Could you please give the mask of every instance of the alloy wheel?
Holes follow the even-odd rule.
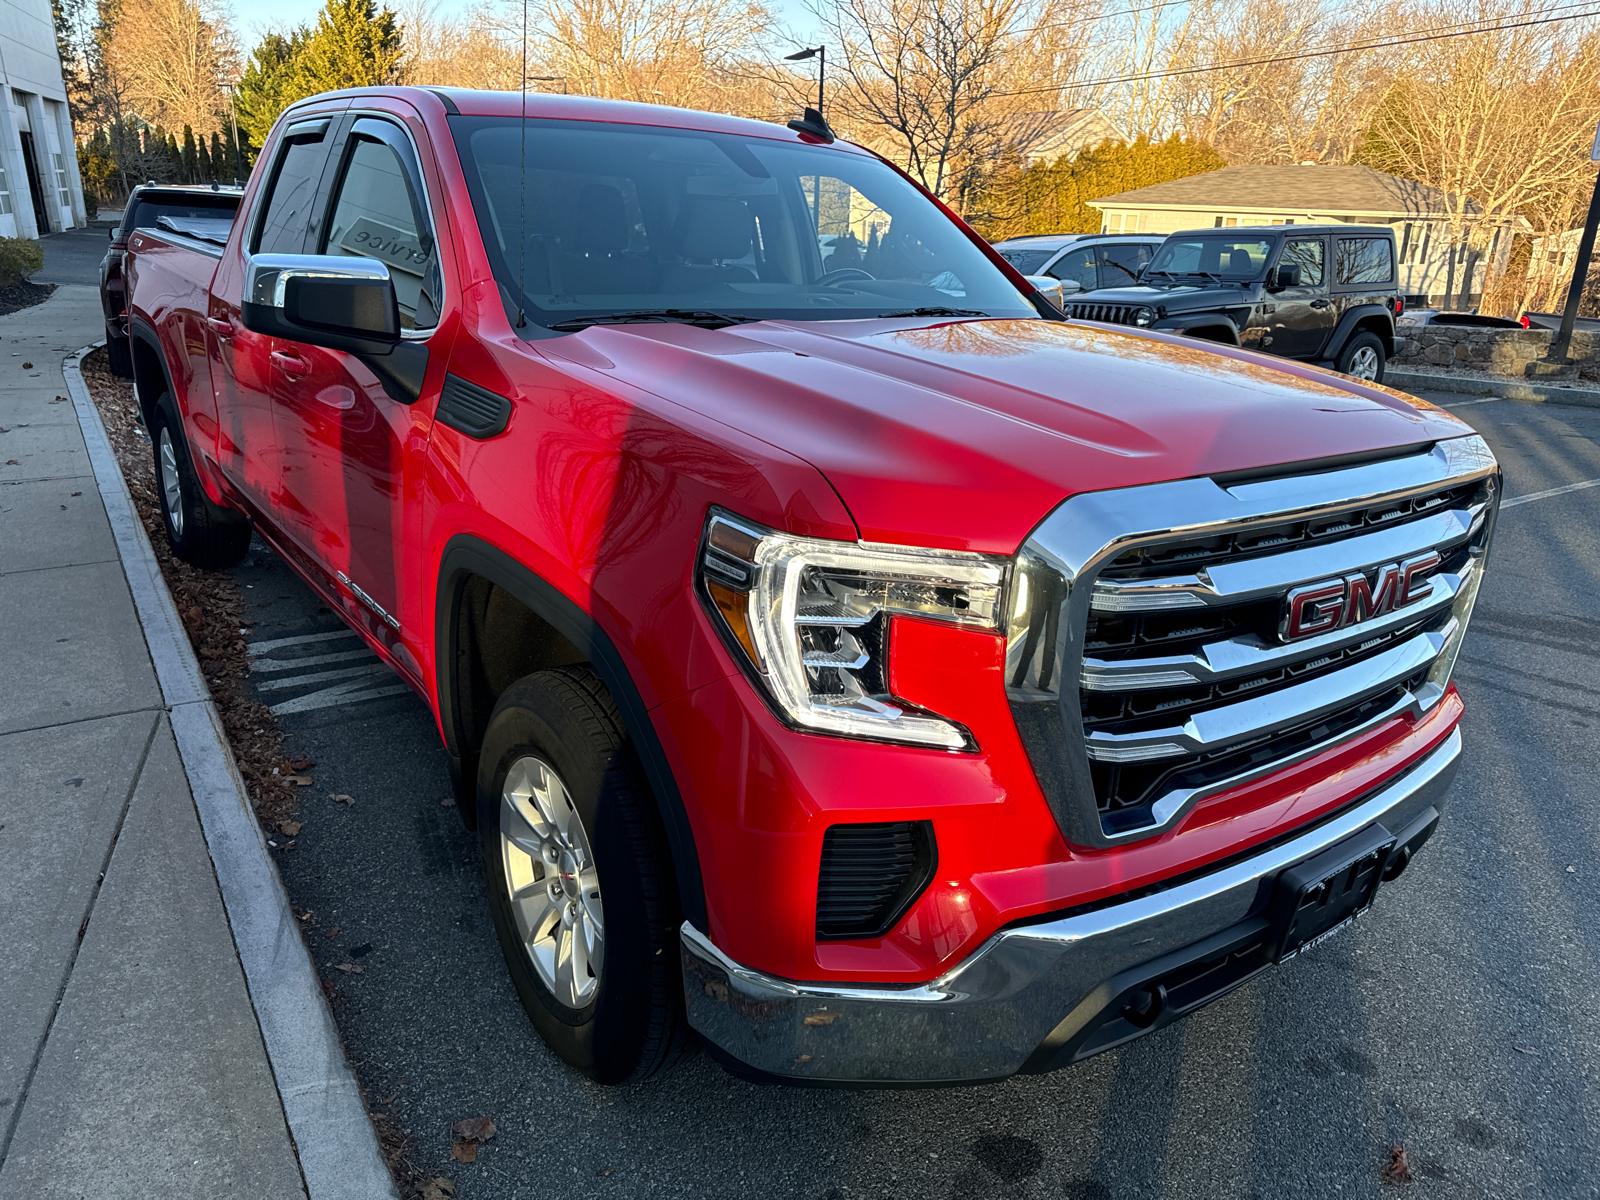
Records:
[[[514,918],[525,950],[543,985],[564,1005],[579,1010],[596,998],[604,962],[604,925],[599,881],[587,833],[568,791],[553,768],[537,757],[527,756],[514,761],[505,780],[500,808],[500,839],[503,865]]]
[[[169,429],[164,427],[160,430],[158,448],[162,491],[165,499],[168,518],[174,536],[181,538],[183,534],[184,518],[182,488],[175,451]]]
[[[1378,359],[1376,351],[1367,346],[1362,346],[1356,350],[1351,359],[1349,373],[1353,377],[1365,380],[1376,380],[1378,372]]]

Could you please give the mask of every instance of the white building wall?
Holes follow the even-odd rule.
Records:
[[[8,194],[0,199],[0,235],[30,237],[87,224],[86,213],[49,0],[0,0],[0,165],[6,177],[0,185]],[[47,228],[40,230],[29,189],[21,133],[25,127],[31,131],[36,169],[43,196]]]

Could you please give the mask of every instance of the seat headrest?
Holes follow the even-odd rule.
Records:
[[[575,231],[578,250],[585,253],[618,253],[627,249],[629,237],[628,223],[622,194],[615,186],[601,184],[589,184],[582,188],[579,195],[579,207]]]
[[[719,197],[691,197],[685,201],[677,223],[680,252],[685,259],[729,260],[742,258],[750,253],[753,242],[753,216],[743,203],[735,199]]]

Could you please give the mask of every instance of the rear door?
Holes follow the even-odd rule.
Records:
[[[1067,284],[1066,292],[1073,295],[1077,290],[1092,291],[1098,287],[1097,263],[1098,255],[1094,246],[1074,246],[1067,248],[1047,269],[1047,274]],[[1075,283],[1079,286],[1074,290],[1071,283]]]
[[[345,606],[346,614],[391,649],[398,639],[402,621],[414,614],[416,564],[404,561],[419,539],[413,523],[419,498],[412,487],[408,506],[407,479],[419,484],[433,405],[431,398],[408,405],[394,400],[364,363],[343,352],[291,342],[280,342],[273,356],[271,383],[284,494],[285,532]],[[442,255],[415,144],[400,119],[368,113],[355,115],[335,155],[322,221],[307,252],[378,259],[388,267],[396,289],[404,337],[429,342],[439,325],[443,301]]]
[[[228,479],[269,523],[277,525],[276,512],[284,498],[271,394],[274,339],[245,329],[240,314],[246,256],[255,253],[304,253],[314,200],[324,170],[336,114],[297,119],[285,131],[274,149],[268,180],[251,214],[238,218],[252,222],[238,241],[239,253],[224,254],[208,298],[208,328],[213,360],[212,379],[217,402],[217,459]]]
[[[1332,298],[1338,318],[1351,308],[1366,304],[1387,304],[1396,289],[1394,245],[1392,235],[1380,233],[1366,235],[1334,236]]]
[[[1300,285],[1276,290],[1269,302],[1273,307],[1268,328],[1271,341],[1263,347],[1274,354],[1296,358],[1316,358],[1331,334],[1335,321],[1335,310],[1329,298],[1327,259],[1327,238],[1319,236],[1286,238],[1278,259],[1278,266],[1299,266]]]

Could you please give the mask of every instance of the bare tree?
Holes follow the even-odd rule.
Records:
[[[459,18],[439,18],[437,0],[411,0],[398,9],[404,44],[404,76],[406,83],[494,90],[514,90],[521,85],[521,51],[507,39],[502,25],[485,5],[478,5]]]
[[[227,106],[224,85],[237,71],[237,50],[224,14],[207,0],[123,0],[112,32],[105,44],[106,66],[116,73],[128,109],[143,119],[175,129],[187,124],[204,133],[219,128]]]

